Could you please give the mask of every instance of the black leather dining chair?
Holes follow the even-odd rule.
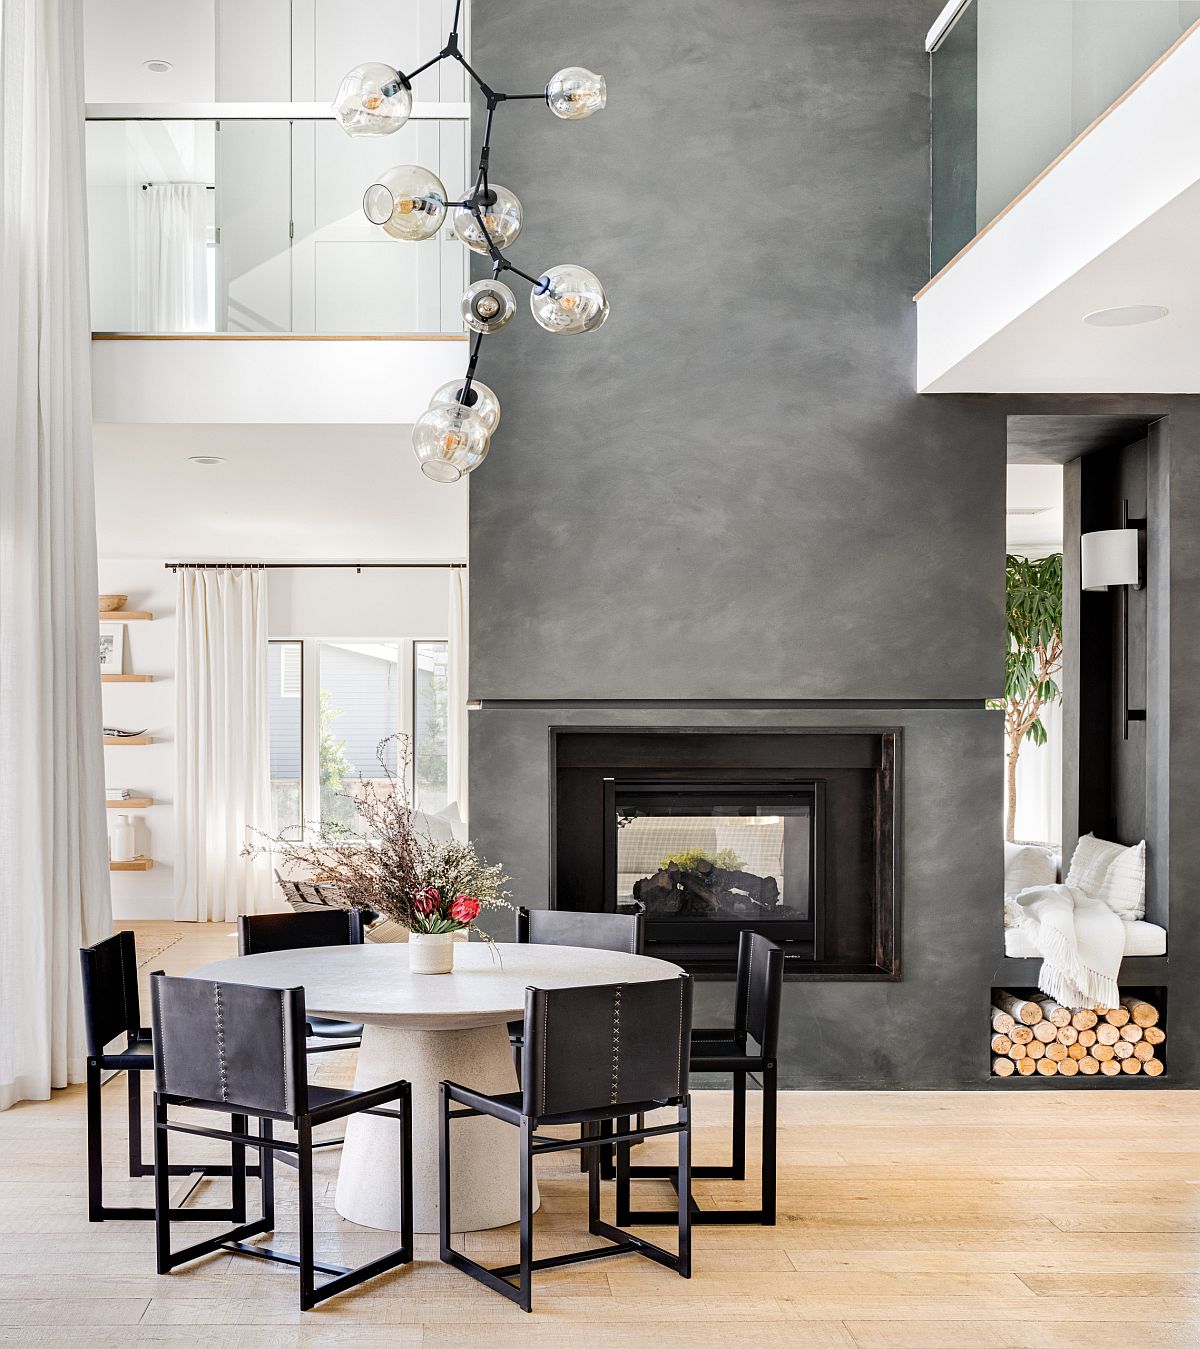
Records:
[[[155,1197],[157,1268],[160,1275],[219,1250],[299,1267],[301,1311],[308,1310],[320,1302],[413,1259],[411,1084],[400,1080],[360,1092],[309,1085],[305,1045],[307,1025],[303,988],[277,989],[157,974],[151,977],[152,1022],[155,1045]],[[360,1112],[395,1119],[400,1127],[402,1206],[400,1247],[353,1269],[316,1261],[314,1251],[313,1128]],[[182,1215],[172,1207],[168,1190],[169,1138],[175,1132],[228,1141],[234,1150],[233,1201],[242,1209],[238,1227],[175,1251],[171,1250],[171,1222]],[[249,1239],[275,1229],[274,1162],[276,1152],[288,1158],[298,1171],[299,1254],[248,1244]],[[246,1223],[246,1149],[259,1151],[262,1216]],[[228,1129],[201,1126],[193,1120],[197,1110],[229,1115]],[[297,1134],[294,1142],[274,1137],[274,1122],[288,1122]],[[189,1110],[186,1122],[170,1114],[176,1106]],[[317,1271],[332,1276],[318,1287],[315,1281]],[[249,1133],[249,1118],[258,1120],[258,1134]],[[398,1101],[399,1111],[384,1108]]]
[[[296,913],[240,916],[238,920],[239,955],[328,946],[361,945],[364,939],[364,922],[361,913],[351,910],[330,908]],[[316,1017],[308,1017],[308,1035],[318,1043],[308,1043],[309,1054],[360,1047],[363,1023]]]
[[[515,924],[517,943],[568,946],[641,954],[644,943],[644,922],[642,913],[631,914],[577,911],[517,907]],[[517,1020],[509,1023],[508,1030],[519,1073],[524,1021]]]
[[[759,1209],[694,1209],[692,1221],[698,1224],[747,1224],[776,1225],[777,1117],[777,1052],[784,965],[784,949],[760,934],[745,930],[741,931],[735,988],[735,1018],[731,1029],[696,1029],[691,1034],[690,1065],[693,1072],[730,1073],[733,1078],[732,1161],[727,1165],[698,1165],[692,1168],[693,1178],[745,1180],[746,1176],[746,1116],[748,1076],[758,1073],[762,1086],[762,1128]],[[630,1203],[630,1178],[672,1178],[673,1170],[669,1166],[631,1165],[628,1145],[617,1149],[616,1182],[616,1214],[618,1223],[637,1225],[671,1221],[671,1211],[634,1211]]]
[[[527,988],[524,1020],[526,1049],[520,1091],[491,1096],[447,1080],[440,1085],[440,1259],[531,1311],[533,1271],[619,1254],[638,1253],[688,1278],[691,1272],[690,1146],[691,1128],[687,1049],[692,1016],[692,981],[686,974],[666,980],[556,989]],[[482,1115],[501,1120],[520,1131],[520,1178],[519,1261],[515,1264],[490,1269],[451,1247],[452,1127],[454,1120]],[[673,1173],[680,1203],[672,1219],[678,1230],[678,1249],[673,1253],[600,1219],[600,1149],[651,1137],[677,1135],[678,1158]],[[588,1154],[588,1230],[610,1245],[533,1259],[534,1159],[543,1154],[578,1148]],[[665,1106],[678,1112],[675,1123],[631,1128],[633,1116]],[[540,1132],[545,1128],[579,1124],[581,1137],[562,1138]],[[597,1132],[601,1124],[615,1125],[616,1133],[602,1139]]]
[[[125,1072],[127,1079],[128,1169],[131,1179],[154,1175],[154,1167],[142,1159],[141,1073],[153,1069],[152,1032],[142,1026],[135,941],[132,931],[122,931],[80,951],[85,1029],[88,1048],[86,1074],[88,1189],[89,1221],[154,1219],[153,1207],[109,1206],[104,1203],[103,1168],[103,1115],[101,1090],[106,1072]],[[205,1177],[232,1175],[232,1165],[204,1164],[174,1164],[169,1175],[193,1177],[192,1190]],[[240,1220],[234,1209],[203,1209],[199,1208],[180,1209],[181,1220]],[[107,1048],[114,1040],[124,1040],[117,1047]]]

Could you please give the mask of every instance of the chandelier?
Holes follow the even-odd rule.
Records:
[[[483,338],[504,328],[516,314],[517,298],[502,276],[508,274],[531,284],[530,307],[535,322],[552,334],[570,335],[598,330],[610,312],[602,284],[594,274],[578,264],[557,264],[534,276],[510,263],[504,251],[517,239],[523,224],[522,206],[514,192],[489,178],[490,145],[495,111],[504,102],[543,100],[555,116],[568,121],[581,120],[606,107],[605,78],[578,66],[559,70],[540,93],[508,94],[492,89],[466,60],[460,49],[458,31],[462,0],[457,0],[451,30],[442,51],[407,74],[377,61],[356,66],[344,78],[332,106],[336,119],[351,137],[394,134],[408,120],[412,107],[412,79],[445,59],[457,61],[478,88],[487,105],[482,144],[473,185],[461,200],[452,200],[436,174],[416,164],[389,168],[364,194],[363,209],[368,219],[392,238],[414,242],[435,237],[451,211],[454,232],[467,248],[490,259],[492,277],[469,284],[459,304],[464,323],[473,335],[464,377],[439,387],[413,429],[413,447],[424,474],[438,482],[455,482],[484,461],[500,417],[500,403],[494,391],[474,377]]]

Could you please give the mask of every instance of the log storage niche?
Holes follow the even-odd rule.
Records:
[[[1023,1077],[1042,1079],[1158,1079],[1166,1072],[1166,989],[1123,990],[1120,1003],[1112,1008],[1078,1009],[1063,1006],[1035,990],[992,989],[988,1029],[992,1078],[1016,1080]]]

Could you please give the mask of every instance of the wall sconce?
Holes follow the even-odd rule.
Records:
[[[1141,563],[1141,533],[1147,526],[1147,518],[1130,518],[1129,504],[1126,499],[1122,504],[1122,524],[1119,529],[1096,531],[1082,534],[1080,539],[1081,587],[1084,592],[1107,591],[1111,585],[1120,587],[1121,639],[1121,662],[1120,671],[1123,739],[1128,739],[1129,721],[1146,721],[1146,709],[1131,709],[1129,705],[1129,589],[1142,589],[1143,579]]]

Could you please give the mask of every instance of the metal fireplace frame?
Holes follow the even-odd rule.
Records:
[[[603,833],[604,895],[608,911],[617,911],[617,798],[623,794],[685,798],[690,795],[706,798],[802,798],[811,805],[809,919],[798,920],[782,918],[656,919],[646,915],[646,946],[648,955],[657,947],[672,958],[693,953],[701,958],[736,947],[742,930],[758,931],[792,951],[803,948],[805,960],[820,961],[824,958],[824,911],[826,892],[826,783],[820,778],[749,780],[745,778],[619,778],[605,776]]]

